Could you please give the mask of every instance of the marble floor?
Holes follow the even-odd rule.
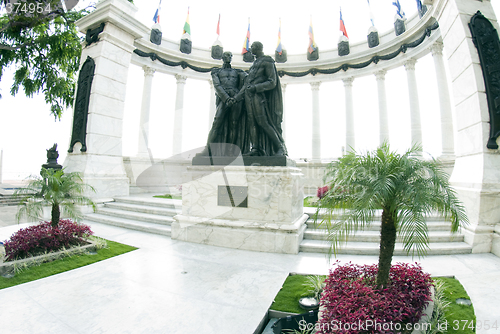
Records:
[[[167,237],[93,223],[92,228],[99,236],[138,247],[138,250],[75,270],[10,288],[0,290],[0,333],[49,333],[53,334],[92,333],[205,333],[231,334],[254,333],[289,272],[316,274],[326,274],[330,266],[324,255],[303,253],[296,255],[285,255],[243,251],[176,241]],[[471,254],[451,256],[430,256],[420,260],[407,257],[395,257],[393,262],[420,262],[425,270],[434,275],[455,275],[465,287],[473,301],[478,321],[500,322],[500,259],[492,254]],[[344,255],[337,258],[343,262],[366,263],[377,263],[377,258],[373,256],[354,256]],[[0,228],[0,240],[6,240],[19,225]],[[493,330],[477,330],[478,333],[497,333]]]

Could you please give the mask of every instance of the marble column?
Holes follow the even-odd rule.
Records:
[[[286,92],[287,84],[285,83],[281,83],[282,96],[283,104],[283,118],[281,126],[282,128],[282,134],[285,141],[286,144],[286,118],[287,114],[286,109]]]
[[[184,90],[187,78],[186,76],[177,74],[175,75],[177,86],[176,98],[175,105],[174,124],[173,135],[173,155],[179,154],[182,152],[183,118]]]
[[[319,94],[319,89],[321,82],[312,82],[310,83],[312,91],[312,159],[317,161],[321,160],[321,142],[320,119]]]
[[[443,56],[443,43],[439,42],[435,42],[430,48],[433,57],[435,68],[439,98],[441,121],[442,149],[442,154],[441,158],[446,159],[453,159],[455,155],[454,148],[454,139],[451,102],[448,88],[448,84]]]
[[[390,143],[389,128],[388,116],[387,105],[387,99],[385,81],[386,70],[382,70],[375,73],[377,83],[378,95],[379,117],[379,145],[385,142],[389,144]]]
[[[414,144],[422,145],[422,134],[421,121],[419,101],[417,83],[415,71],[416,59],[409,59],[403,63],[406,70],[409,95],[410,112],[411,132],[411,146],[416,145]]]
[[[210,104],[209,108],[208,127],[208,131],[210,131],[211,130],[216,111],[216,95],[215,90],[212,79],[209,79],[208,81],[210,88]]]
[[[143,66],[144,74],[144,81],[142,98],[141,109],[139,134],[138,145],[138,150],[137,157],[149,157],[149,119],[150,113],[151,99],[152,83],[155,70],[147,66]]]
[[[134,48],[134,42],[139,36],[130,27],[130,23],[136,20],[134,16],[138,8],[126,1],[114,1],[101,1],[96,4],[96,10],[77,22],[79,32],[101,25],[99,23],[105,23],[104,31],[99,35],[99,41],[83,48],[80,60],[80,67],[89,57],[95,61],[95,69],[88,104],[88,111],[85,131],[86,135],[86,148],[80,142],[72,143],[63,165],[66,172],[80,172],[84,182],[94,188],[96,192],[88,191],[84,194],[97,200],[117,196],[128,196],[130,181],[124,166],[122,145],[123,131],[123,120],[127,87],[128,72]]]
[[[354,78],[350,77],[343,80],[345,91],[345,112],[346,128],[345,153],[355,149],[355,140],[354,117],[353,94],[353,84]]]
[[[456,123],[454,135],[457,144],[455,148],[456,159],[450,181],[466,209],[469,222],[461,231],[464,235],[466,243],[472,246],[472,253],[492,252],[500,257],[500,174],[498,166],[500,166],[500,155],[498,149],[490,149],[486,147],[489,137],[489,111],[482,70],[477,51],[472,40],[468,24],[471,17],[479,11],[498,29],[498,25],[495,14],[490,1],[474,1],[448,0],[441,6],[435,6],[433,16],[437,19],[440,27],[450,78],[454,106],[453,110]]]

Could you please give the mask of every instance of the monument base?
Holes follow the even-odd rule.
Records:
[[[302,240],[308,216],[303,213],[303,195],[302,174],[299,168],[294,167],[232,166],[191,166],[187,168],[192,181],[183,184],[182,192],[183,202],[181,214],[174,217],[175,221],[172,225],[172,239],[240,249],[270,252],[297,254]]]
[[[300,217],[290,224],[268,224],[249,221],[222,219],[213,219],[181,215],[175,216],[176,221],[172,223],[172,239],[223,247],[246,250],[291,254],[298,254],[299,250],[299,246],[303,238],[306,227],[305,223],[310,216],[304,214]]]

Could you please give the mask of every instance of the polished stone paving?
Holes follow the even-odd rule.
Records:
[[[326,274],[330,266],[323,254],[301,253],[297,255],[272,254],[237,250],[176,241],[167,237],[94,223],[90,223],[97,236],[139,247],[138,250],[75,270],[10,288],[0,290],[0,333],[49,333],[53,334],[90,333],[218,333],[253,333],[267,311],[284,280],[290,272],[317,274]],[[420,262],[425,270],[436,276],[455,275],[465,287],[473,302],[478,320],[500,323],[500,259],[492,254],[469,254],[465,255],[429,256],[420,260],[409,257],[394,257],[393,262]],[[366,263],[376,263],[378,257],[343,255],[337,258],[343,262]],[[6,240],[19,225],[0,228],[0,240]],[[500,330],[477,330],[478,333],[500,333]]]

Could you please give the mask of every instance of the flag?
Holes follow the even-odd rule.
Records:
[[[370,0],[367,0],[369,9],[370,20],[372,24],[372,26],[375,26],[374,21],[374,17],[372,9],[370,4]]]
[[[423,11],[422,10],[422,4],[420,0],[416,0],[417,2],[417,7],[419,12]]]
[[[277,51],[279,55],[282,55],[283,47],[282,49],[281,36],[281,18],[280,20],[278,36],[278,44],[276,49],[276,53]]]
[[[308,52],[311,54],[315,51],[317,47],[315,42],[314,39],[312,21],[312,16],[311,18],[310,25],[308,33],[309,35],[309,43]]]
[[[244,43],[242,51],[242,54],[244,54],[250,51],[250,17],[248,20],[248,28]]]
[[[401,4],[400,6],[399,0],[397,0],[391,4],[395,5],[397,8],[397,14],[401,19],[405,19],[405,14],[403,10],[402,12]]]
[[[153,21],[157,24],[161,23],[160,22],[160,16],[161,4],[161,0],[160,1],[158,7],[154,15]]]
[[[190,35],[190,31],[189,14],[189,6],[188,8],[188,12],[185,24],[183,30],[183,34],[187,34],[186,33]]]
[[[218,36],[217,39],[219,39],[220,35],[220,15],[219,13],[219,18],[217,26],[216,32]]]
[[[340,30],[345,37],[348,38],[349,38],[347,33],[345,25],[342,17],[342,12],[340,8]]]

